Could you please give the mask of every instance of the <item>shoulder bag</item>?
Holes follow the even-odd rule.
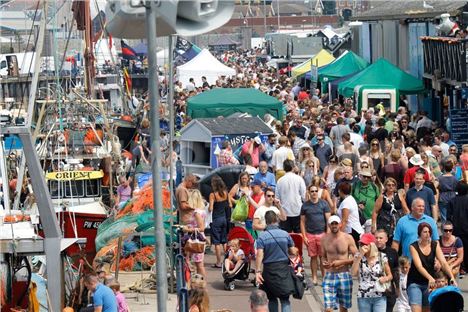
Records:
[[[376,291],[379,292],[383,293],[385,296],[387,292],[391,290],[391,281],[386,282],[381,284],[380,279],[376,281],[375,286]],[[385,277],[386,276],[385,269],[385,264],[383,261],[382,254],[383,253],[379,252],[379,260],[381,267],[381,276]]]
[[[294,299],[302,299],[305,289],[304,280],[298,277],[295,273],[293,266],[293,264],[286,252],[282,249],[278,242],[268,229],[266,230],[275,241],[278,246],[283,253],[285,254],[288,259],[290,263],[290,274],[293,282],[294,288],[294,290],[292,294]]]
[[[185,236],[185,240],[184,251],[187,253],[204,253],[205,249],[206,241],[203,235],[197,230],[194,231],[194,232]]]

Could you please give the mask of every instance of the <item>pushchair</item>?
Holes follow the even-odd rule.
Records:
[[[464,310],[464,300],[460,290],[458,287],[451,286],[447,286],[435,290],[429,295],[430,312],[443,312],[447,311],[454,312],[460,312]]]
[[[232,274],[227,274],[225,266],[225,260],[229,254],[229,250],[226,251],[225,256],[223,260],[222,267],[222,274],[224,281],[224,289],[232,291],[235,289],[235,280],[240,280],[244,281],[247,280],[252,272],[251,267],[251,263],[255,258],[255,254],[254,239],[247,230],[242,227],[235,226],[228,232],[228,242],[234,239],[238,239],[240,244],[240,248],[244,251],[245,256],[243,262],[239,268]],[[255,278],[251,281],[256,288],[257,286]]]

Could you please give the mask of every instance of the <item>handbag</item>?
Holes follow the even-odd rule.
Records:
[[[184,247],[184,251],[187,253],[204,253],[205,251],[206,240],[203,235],[196,230],[192,233],[186,235],[186,239]]]
[[[232,210],[231,220],[234,221],[243,222],[248,219],[249,206],[247,202],[246,196],[242,196],[237,202],[233,211]]]
[[[391,281],[390,281],[383,283],[379,281],[381,280],[377,280],[375,284],[375,290],[378,292],[384,293],[384,294],[390,291],[391,291]],[[385,269],[381,252],[379,252],[379,259],[382,270],[382,276],[386,277]]]
[[[275,238],[270,232],[270,231],[266,230],[275,241],[278,246],[283,253],[285,254],[288,259],[290,263],[289,270],[290,268],[290,273],[294,287],[293,293],[292,294],[294,299],[302,299],[305,289],[305,284],[304,280],[297,276],[294,270],[292,261],[290,260],[288,255],[284,251],[279,244]]]

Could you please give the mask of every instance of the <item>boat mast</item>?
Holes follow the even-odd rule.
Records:
[[[88,98],[93,98],[94,92],[94,86],[95,70],[94,63],[95,59],[93,51],[93,47],[92,34],[93,33],[90,9],[90,0],[84,0],[84,15],[85,31],[84,29],[85,45],[84,57],[85,65],[85,74],[86,90]]]

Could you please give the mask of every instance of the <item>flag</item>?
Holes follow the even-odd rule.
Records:
[[[93,42],[97,42],[102,35],[103,33],[103,29],[102,25],[104,25],[106,21],[106,16],[104,12],[103,11],[99,11],[99,12],[92,21],[92,40]]]
[[[134,49],[128,45],[122,40],[121,41],[122,57],[125,59],[135,59],[137,55]]]
[[[187,62],[194,58],[201,50],[199,47],[187,40],[181,37],[177,37],[177,39],[174,51],[174,59],[177,65],[179,65]]]
[[[123,70],[123,76],[125,84],[127,96],[130,98],[131,98],[132,81],[131,76],[130,76],[126,67],[124,67]]]

